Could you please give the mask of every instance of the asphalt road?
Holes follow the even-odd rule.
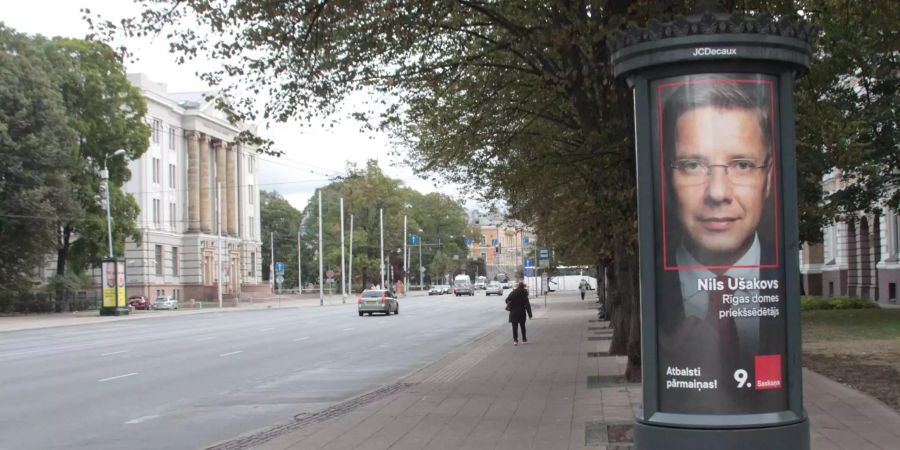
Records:
[[[337,306],[188,315],[100,324],[0,333],[0,449],[197,449],[287,420],[300,413],[312,413],[381,386],[390,384],[487,332],[507,325],[501,297],[487,297],[481,292],[473,297],[436,296],[400,299],[400,315],[358,317],[355,303]]]

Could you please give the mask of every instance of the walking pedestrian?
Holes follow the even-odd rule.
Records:
[[[579,289],[581,297],[581,300],[584,301],[586,292],[589,288],[589,285],[586,280],[582,279],[579,284]]]
[[[506,308],[509,312],[509,321],[512,325],[513,339],[513,344],[518,346],[518,328],[521,328],[523,344],[528,342],[526,332],[525,321],[526,323],[526,312],[528,318],[532,319],[532,310],[530,305],[528,292],[525,283],[519,282],[517,286],[508,296],[505,301],[507,306]]]

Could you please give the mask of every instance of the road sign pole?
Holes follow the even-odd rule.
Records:
[[[322,233],[323,233],[322,218],[322,205],[321,188],[318,193],[318,219],[319,237],[319,253],[318,257],[319,261],[319,282],[320,306],[324,306],[324,278],[323,274],[324,270],[323,238]]]
[[[343,198],[340,198],[340,211],[341,243],[341,282],[342,304],[346,304],[346,295],[345,272],[345,252],[344,229],[344,205]]]

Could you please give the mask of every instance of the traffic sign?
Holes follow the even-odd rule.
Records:
[[[466,238],[465,241],[465,245],[467,246],[471,246],[473,243],[474,242],[473,239],[470,238]]]
[[[284,276],[280,275],[279,274],[276,278],[276,282],[279,284],[282,284],[284,281]]]
[[[284,273],[285,269],[285,263],[283,262],[276,262],[275,265],[275,272],[278,273]]]
[[[534,267],[534,263],[533,259],[525,259],[524,261],[524,265],[527,269],[528,268]]]
[[[334,278],[335,273],[334,272],[334,271],[330,269],[325,272],[327,278],[330,279]]]
[[[497,246],[498,244],[498,240],[496,239],[492,239],[492,246]]]
[[[529,245],[529,237],[527,236],[523,236],[522,241],[525,246]]]
[[[418,245],[419,243],[419,236],[417,235],[409,235],[408,240],[410,245]]]
[[[541,250],[540,248],[538,259],[541,260],[549,260],[549,249],[547,248],[542,248]]]

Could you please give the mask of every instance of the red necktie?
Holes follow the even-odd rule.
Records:
[[[723,289],[710,291],[708,308],[706,320],[710,323],[717,332],[720,343],[720,353],[723,362],[730,363],[736,361],[739,352],[736,325],[733,317],[727,315],[720,318],[720,311],[731,311],[731,304],[723,301],[726,295],[731,295],[735,292],[728,286],[729,276],[719,275],[716,280],[723,284]]]

